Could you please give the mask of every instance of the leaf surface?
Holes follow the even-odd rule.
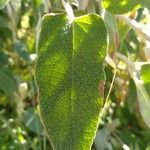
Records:
[[[103,101],[103,94],[99,90],[99,85],[101,82],[105,82],[105,76],[103,63],[105,58],[107,44],[106,35],[107,35],[104,23],[98,15],[92,14],[75,18],[72,23],[65,14],[51,14],[45,16],[42,22],[42,24],[38,44],[38,57],[36,67],[36,80],[39,91],[39,99],[41,116],[49,137],[54,149],[59,150],[88,150],[91,146],[96,133],[99,121],[99,113],[100,113]]]

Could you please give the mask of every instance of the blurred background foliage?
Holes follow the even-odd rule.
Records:
[[[36,56],[36,39],[38,35],[38,30],[42,16],[46,13],[51,12],[64,12],[63,6],[59,0],[9,0],[11,1],[0,0],[0,150],[52,150],[51,146],[47,138],[40,120],[37,96],[37,91],[34,79],[34,68]],[[109,38],[109,44],[108,53],[117,65],[117,71],[114,84],[108,101],[104,107],[100,116],[101,122],[95,139],[92,148],[94,150],[114,150],[119,149],[130,150],[150,150],[150,123],[150,98],[150,65],[144,62],[149,62],[150,58],[150,41],[143,40],[138,36],[134,30],[114,15],[109,12],[105,12],[104,20],[108,30]],[[98,0],[69,0],[76,16],[93,12],[99,13],[101,12]],[[136,11],[131,12],[127,14],[130,19],[134,19],[138,22],[143,24],[149,26],[146,32],[150,31],[150,10],[146,8],[141,8]],[[145,83],[141,84],[134,77],[132,78],[125,63],[121,60],[122,55],[136,65],[135,66],[142,69],[136,69],[140,79]],[[106,63],[106,73],[107,79],[105,91],[105,97],[106,97],[113,77],[114,69]],[[113,54],[117,51],[121,57],[115,58]]]

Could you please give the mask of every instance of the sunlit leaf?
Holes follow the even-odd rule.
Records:
[[[147,65],[143,65],[141,71],[141,77],[145,84],[148,83],[150,83],[150,64],[145,64]]]
[[[99,84],[105,81],[104,67],[103,64],[105,56],[107,43],[106,36],[107,35],[104,23],[98,15],[92,14],[76,18],[72,23],[68,18],[68,17],[62,14],[56,15],[51,14],[44,17],[41,29],[40,36],[38,43],[38,58],[36,66],[36,79],[39,91],[40,112],[49,137],[54,149],[59,150],[79,150],[77,149],[89,150],[91,146],[96,133],[99,121],[99,116],[103,101],[103,95]]]
[[[150,150],[150,146],[149,145],[146,149],[146,150]]]
[[[103,7],[110,11],[111,12],[117,14],[121,14],[126,13],[133,10],[134,9],[142,7],[146,7],[150,6],[150,1],[148,0],[102,0]]]
[[[144,86],[150,98],[150,64],[145,64],[147,65],[143,65],[141,71],[141,78],[144,83]]]
[[[120,41],[124,40],[124,39],[129,31],[130,29],[130,27],[128,25],[121,21],[118,21],[118,24],[119,36]]]

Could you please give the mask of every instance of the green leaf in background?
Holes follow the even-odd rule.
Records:
[[[150,64],[145,64],[147,65],[143,65],[141,71],[141,77],[144,82],[144,84],[150,84]]]
[[[119,41],[117,40],[119,40],[118,33],[118,28],[117,24],[116,17],[115,15],[110,13],[111,12],[105,11],[104,17],[104,21],[106,26],[109,37],[109,53],[112,53],[112,51],[116,50],[116,49],[118,45],[117,45]]]
[[[141,71],[141,80],[139,80],[135,78],[134,79],[136,86],[138,99],[140,111],[145,123],[146,123],[149,128],[150,126],[150,115],[149,117],[150,111],[150,77],[149,79],[150,71],[150,66],[148,63],[147,65],[143,65]]]
[[[0,0],[0,9],[2,9],[6,6],[4,5],[8,5],[6,4],[10,1],[8,0]]]
[[[25,45],[25,44],[20,41],[16,41],[14,45],[14,48],[18,55],[23,59],[28,62],[30,61],[30,58],[28,52],[27,54],[27,49]]]
[[[8,96],[14,96],[14,93],[17,92],[17,84],[12,74],[9,70],[7,70],[0,68],[0,90],[1,90]]]
[[[120,41],[119,42],[123,41],[126,37],[127,33],[130,31],[130,27],[125,23],[118,20],[118,27],[119,39]]]
[[[103,101],[103,97],[100,91],[100,83],[105,81],[105,76],[103,63],[105,58],[107,43],[106,37],[107,35],[104,23],[98,15],[92,14],[80,17],[71,22],[66,15],[60,14],[52,14],[44,16],[42,24],[38,44],[38,58],[36,66],[36,72],[35,74],[39,92],[39,102],[41,115],[49,137],[54,149],[57,150],[89,150],[91,146],[96,133],[99,121],[99,116]]]
[[[141,71],[141,78],[144,83],[144,86],[149,96],[150,99],[150,64],[145,64],[147,65],[143,65]],[[150,100],[149,99],[149,101],[150,101]]]
[[[101,130],[97,132],[96,137],[94,143],[97,150],[105,150],[105,148],[106,148],[108,144],[108,140],[109,132],[106,128],[102,128]]]
[[[130,113],[133,113],[137,104],[137,95],[136,86],[133,80],[131,79],[129,83],[128,91],[127,102]]]
[[[121,14],[126,13],[133,10],[134,9],[142,7],[140,6],[146,7],[150,6],[150,1],[148,0],[102,0],[102,4],[104,8],[105,8],[109,11],[116,14]]]
[[[7,28],[12,29],[12,25],[11,20],[7,14],[3,12],[1,12],[0,15],[0,28]]]
[[[40,122],[40,118],[38,112],[33,109],[34,108],[28,108],[30,109],[26,109],[28,110],[24,112],[23,117],[23,121],[24,121],[26,126],[32,131],[38,134],[39,136],[43,131],[42,124]]]
[[[0,69],[1,69],[5,67],[9,64],[8,57],[3,51],[0,51]]]
[[[114,132],[115,132],[116,128],[120,125],[120,123],[119,119],[116,119],[114,120],[105,127],[104,127],[98,131],[97,132],[96,137],[94,141],[94,144],[96,148],[96,150],[104,150],[109,149],[109,145],[108,147],[110,139],[110,135]]]
[[[150,146],[149,145],[146,149],[146,150],[150,150]]]
[[[137,91],[138,100],[141,114],[145,123],[146,123],[149,128],[150,126],[150,116],[149,118],[150,110],[150,99],[147,92],[144,87],[144,86],[139,83],[136,81],[135,80]]]

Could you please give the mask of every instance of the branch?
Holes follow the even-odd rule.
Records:
[[[136,21],[129,18],[123,15],[119,15],[117,16],[118,18],[119,19],[123,21],[127,24],[138,34],[145,39],[145,40],[150,41],[150,34],[148,33],[146,33],[148,32],[143,29],[147,26],[143,25],[142,25]]]
[[[72,8],[69,3],[64,0],[62,0],[62,3],[66,11],[68,16],[71,21],[74,20],[75,16],[74,15]]]
[[[51,8],[51,2],[49,0],[45,0],[43,1],[44,7],[44,11],[45,13],[49,13],[49,9]]]
[[[112,90],[115,79],[117,71],[116,65],[114,61],[109,57],[109,56],[108,54],[105,59],[106,62],[114,69],[114,73],[113,76],[109,90],[105,100],[104,109],[107,104],[110,94]]]
[[[134,71],[135,73],[135,66],[133,62],[128,59],[128,58],[121,54],[117,52],[115,54],[117,58],[118,58],[124,62],[126,63],[128,71],[132,77],[133,73]]]
[[[86,9],[89,3],[89,0],[81,0],[80,2],[79,9],[83,10],[87,10]]]
[[[111,92],[113,87],[116,75],[117,71],[117,69],[114,69],[114,73],[113,76],[109,90],[105,100],[104,108],[106,106]]]

